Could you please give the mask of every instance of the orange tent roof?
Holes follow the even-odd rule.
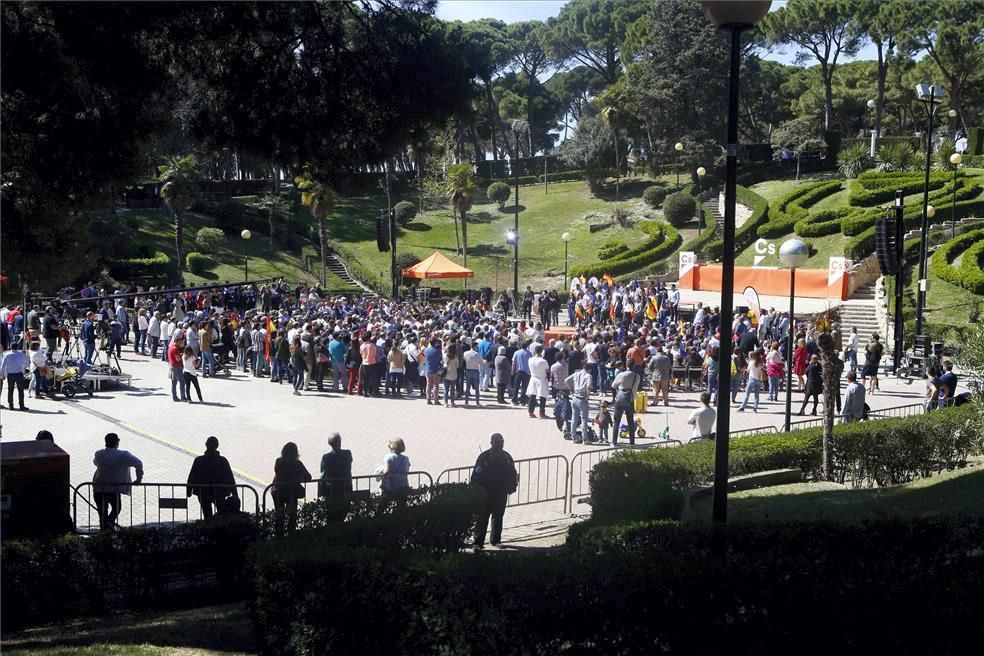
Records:
[[[413,266],[402,270],[402,276],[406,278],[429,279],[464,278],[473,278],[474,272],[455,263],[436,250],[431,256]]]

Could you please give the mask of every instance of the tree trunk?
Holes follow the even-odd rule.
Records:
[[[327,250],[325,224],[325,217],[319,215],[318,218],[321,259],[322,268],[321,279],[322,287],[326,287],[326,266]]]
[[[470,134],[474,150],[475,158],[475,163],[486,160],[485,154],[483,151],[482,144],[477,132],[477,127],[473,122],[470,127]]]
[[[619,143],[617,129],[612,122],[613,132],[615,155],[615,169],[616,191],[616,203],[618,203],[620,198],[620,170]]]
[[[822,440],[822,473],[824,480],[832,481],[831,453],[833,437],[833,428],[835,420],[835,404],[836,396],[839,392],[839,383],[837,365],[838,356],[832,334],[828,332],[822,332],[817,337],[817,342],[820,352],[822,370],[824,397],[823,405],[824,409]]]
[[[178,277],[179,283],[183,282],[183,276],[184,262],[182,250],[183,240],[183,217],[181,212],[174,210],[175,237],[176,255],[178,261],[177,264]]]
[[[455,229],[456,243],[456,254],[461,255],[461,243],[459,238],[458,221],[457,209],[452,206],[452,214],[454,222]]]
[[[825,63],[821,69],[824,86],[825,101],[824,104],[824,129],[829,131],[833,107],[832,100],[832,72]]]
[[[798,182],[800,175],[800,163],[801,159],[800,155],[797,155],[796,160],[796,178],[795,178]]]
[[[274,236],[275,231],[274,226],[274,220],[275,208],[270,206],[268,215],[269,229],[269,249],[272,256],[274,249]]]
[[[467,211],[462,208],[461,215],[462,248],[463,258],[463,265],[466,269],[468,263],[467,259],[468,255],[467,246]],[[467,279],[463,279],[464,287],[467,287]]]
[[[889,52],[883,55],[883,43],[877,43],[878,66],[877,70],[878,74],[874,128],[877,138],[881,138],[881,125],[883,110],[885,87],[892,45],[891,41],[889,44]]]
[[[493,161],[498,162],[497,146],[497,132],[498,112],[495,106],[495,102],[492,90],[491,78],[482,81],[485,85],[488,116],[490,135],[490,139]]]
[[[422,159],[418,151],[415,150],[415,163],[418,198],[418,212],[424,212],[423,199],[422,174]]]

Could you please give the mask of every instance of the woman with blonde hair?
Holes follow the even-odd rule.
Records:
[[[388,445],[390,452],[384,459],[383,464],[375,471],[381,480],[380,485],[381,491],[388,494],[400,493],[409,489],[408,474],[410,470],[410,460],[404,453],[406,449],[405,442],[401,437],[389,440]]]

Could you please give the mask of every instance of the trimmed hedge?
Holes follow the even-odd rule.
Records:
[[[959,235],[945,244],[934,252],[930,261],[930,267],[935,275],[946,281],[964,288],[976,294],[984,294],[984,273],[981,269],[980,258],[984,251],[984,228],[978,228]],[[963,252],[963,257],[959,267],[955,267],[951,264]]]
[[[645,203],[650,207],[655,209],[661,205],[667,196],[666,190],[662,186],[653,185],[645,189],[642,196]]]
[[[503,182],[494,182],[486,188],[486,195],[488,199],[497,203],[501,210],[504,206],[505,202],[510,198],[512,191],[510,187]]]
[[[167,278],[171,273],[171,261],[168,255],[161,251],[156,251],[153,257],[111,260],[109,264],[109,271],[111,276],[116,279]]]
[[[583,277],[601,276],[605,273],[609,273],[614,276],[628,274],[667,257],[675,252],[681,241],[681,237],[676,229],[665,223],[653,221],[645,221],[639,223],[639,228],[650,235],[649,239],[639,246],[609,260],[602,262],[576,266],[571,268],[570,275],[574,277]]]
[[[242,514],[218,515],[209,521],[177,526],[156,528],[126,528],[115,532],[86,537],[71,535],[49,540],[4,540],[0,545],[0,564],[3,582],[2,622],[7,629],[34,623],[48,622],[70,615],[103,611],[122,603],[130,607],[156,601],[175,593],[167,585],[176,578],[184,581],[182,593],[187,594],[205,586],[220,586],[223,595],[241,593],[248,546],[258,538],[258,527],[250,516]]]
[[[721,654],[723,645],[732,645],[737,653],[778,654],[812,645],[821,650],[837,644],[852,653],[963,654],[980,627],[979,602],[984,592],[984,560],[980,556],[984,522],[979,518],[931,519],[910,522],[880,521],[861,526],[806,523],[731,525],[712,532],[707,526],[648,522],[587,534],[573,526],[570,550],[542,553],[450,554],[442,557],[347,548],[325,549],[318,559],[283,564],[261,560],[257,562],[252,610],[260,653],[277,655],[376,653],[398,655],[435,654],[596,654],[600,656],[666,653]]]
[[[863,209],[859,208],[850,208],[853,210],[845,215],[841,221],[840,231],[846,236],[855,236],[874,226],[876,219],[884,213],[878,208]]]
[[[186,256],[186,264],[189,271],[193,273],[199,274],[210,269],[216,265],[216,261],[211,256],[196,252],[189,252]]]
[[[866,207],[894,200],[897,190],[902,189],[905,196],[916,193],[923,189],[925,183],[924,174],[903,172],[883,173],[868,172],[861,175],[857,178],[858,184],[851,187],[848,201],[849,205]],[[943,187],[953,175],[945,172],[932,172],[930,176],[929,189],[934,190]]]
[[[704,210],[706,225],[704,230],[696,237],[682,245],[680,251],[690,251],[701,254],[708,254],[708,248],[714,241],[717,230],[717,226],[711,208],[701,202],[700,209]],[[720,252],[720,246],[717,251]]]
[[[844,250],[844,257],[850,260],[855,261],[863,259],[872,253],[875,248],[875,227],[873,226],[863,231],[845,243]]]
[[[393,207],[397,223],[401,226],[406,226],[417,216],[417,207],[412,202],[406,201],[400,201]],[[508,197],[508,187],[507,189],[507,199]]]
[[[675,227],[680,227],[686,224],[694,217],[696,210],[696,199],[692,196],[683,192],[676,192],[667,196],[663,202],[663,215],[665,220]]]
[[[204,253],[213,253],[221,247],[225,241],[225,237],[223,231],[217,228],[210,228],[206,227],[198,230],[195,241]]]
[[[736,230],[734,242],[734,251],[739,252],[753,243],[756,239],[759,231],[768,218],[769,210],[769,203],[765,198],[744,186],[736,185],[736,197],[739,203],[752,209],[752,213],[742,226]],[[723,240],[715,240],[706,243],[704,250],[708,257],[717,259],[721,257],[724,245]]]
[[[790,234],[794,229],[796,222],[806,217],[808,213],[805,207],[811,205],[826,196],[839,190],[841,186],[841,182],[837,180],[832,181],[820,181],[804,185],[794,190],[782,198],[774,205],[769,208],[768,215],[768,221],[759,227],[757,231],[758,237],[767,238],[775,238]]]
[[[629,249],[627,245],[621,242],[613,241],[603,245],[597,249],[596,253],[599,260],[607,260],[617,256],[628,251]]]
[[[835,234],[841,231],[842,220],[853,212],[851,208],[840,208],[829,210],[823,210],[810,213],[795,224],[795,233],[802,237],[817,237]]]

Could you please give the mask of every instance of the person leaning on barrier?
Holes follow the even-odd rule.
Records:
[[[219,440],[214,436],[209,436],[205,442],[206,450],[204,454],[195,458],[188,476],[187,496],[195,495],[199,502],[204,520],[213,516],[213,509],[220,513],[239,510],[239,500],[235,490],[235,480],[228,460],[218,453]],[[215,487],[225,485],[230,487]]]
[[[401,494],[406,492],[409,488],[408,474],[411,466],[410,459],[404,454],[406,447],[403,438],[396,438],[389,441],[388,446],[391,452],[384,458],[384,462],[375,472],[380,482],[380,490],[386,494]]]
[[[352,465],[353,459],[351,451],[341,448],[342,440],[339,432],[335,432],[327,439],[331,450],[323,455],[321,462],[321,473],[318,486],[318,496],[329,499],[331,508],[329,514],[330,518],[340,521],[345,520],[353,487],[352,482]]]
[[[105,448],[97,451],[93,460],[96,470],[93,476],[94,497],[100,518],[100,530],[112,530],[121,510],[121,494],[131,494],[131,486],[130,468],[135,469],[136,479],[132,482],[139,485],[143,477],[142,461],[129,452],[118,448],[120,440],[116,433],[108,433],[105,437]]]
[[[477,459],[472,473],[471,482],[484,488],[487,493],[484,506],[478,517],[474,545],[476,549],[484,548],[486,533],[490,517],[491,517],[492,529],[490,543],[496,547],[501,541],[503,519],[508,496],[517,490],[518,477],[512,456],[504,450],[504,438],[499,432],[491,435],[491,447],[481,453]]]
[[[284,446],[280,457],[275,461],[275,473],[272,492],[276,515],[277,533],[282,533],[284,516],[286,516],[288,532],[296,529],[297,501],[305,496],[305,489],[303,484],[312,480],[311,475],[300,460],[297,445],[292,442],[287,442]]]
[[[857,377],[855,371],[848,371],[847,376],[848,384],[845,393],[843,404],[842,420],[844,424],[859,421],[863,418],[865,409],[865,386],[857,382]]]

